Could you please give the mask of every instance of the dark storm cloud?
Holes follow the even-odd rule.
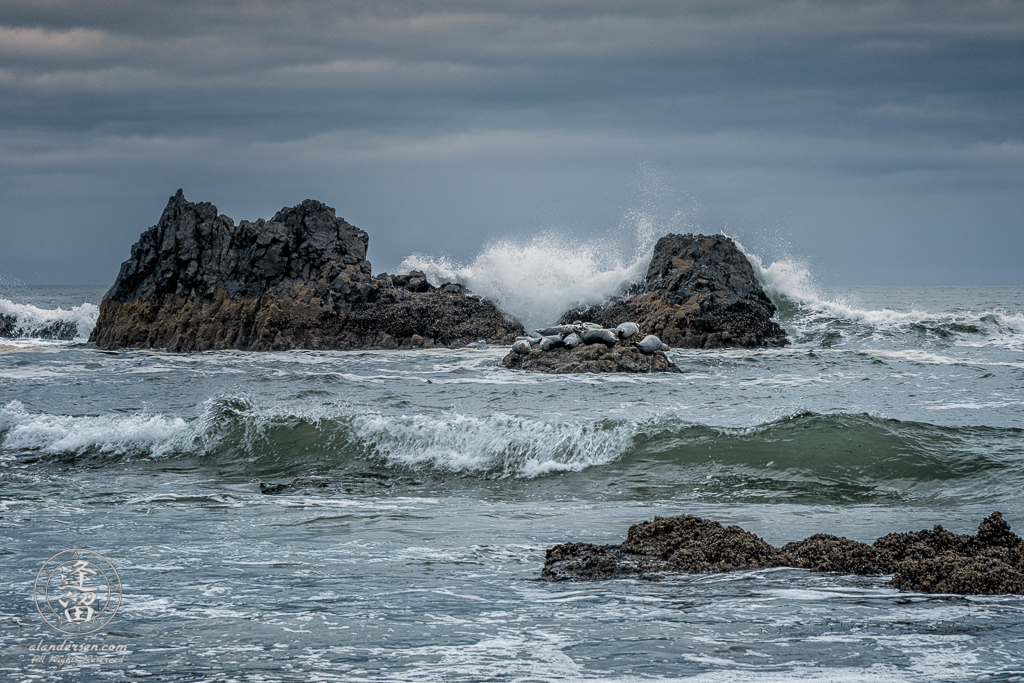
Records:
[[[91,127],[117,124],[143,131],[180,122],[181,127],[258,126],[286,121],[293,136],[344,126],[406,125],[490,112],[499,115],[545,108],[536,114],[558,119],[590,104],[611,125],[678,126],[673,114],[706,128],[726,126],[849,128],[896,125],[944,129],[966,118],[997,137],[999,127],[1021,120],[1020,75],[1024,62],[1024,23],[1019,3],[973,5],[962,3],[675,3],[631,8],[595,3],[366,3],[57,2],[7,4],[0,42],[6,117],[27,125]]]
[[[88,279],[112,267],[159,208],[141,206],[89,222],[80,209],[130,195],[152,201],[183,185],[221,194],[190,197],[228,203],[240,218],[267,214],[282,203],[342,187],[321,199],[354,208],[364,221],[387,223],[392,234],[373,237],[386,266],[394,265],[401,247],[430,248],[416,238],[440,227],[477,245],[491,233],[525,227],[497,218],[539,196],[534,214],[551,202],[578,209],[579,222],[606,221],[621,208],[604,200],[641,156],[653,160],[669,182],[698,193],[712,215],[736,222],[730,211],[778,211],[797,216],[792,230],[819,252],[841,243],[901,200],[928,204],[934,195],[960,194],[994,236],[1012,233],[1024,161],[1024,6],[1022,2],[770,2],[761,0],[690,2],[105,2],[0,2],[0,159],[6,170],[0,197],[9,216],[28,216],[37,199],[49,196],[56,207],[48,230],[56,236],[73,213],[77,238],[96,243],[94,260],[75,267]],[[821,226],[804,208],[825,201],[854,205],[874,201],[874,211]],[[31,253],[37,243],[3,224],[4,237]],[[0,270],[11,270],[14,259],[0,256]]]

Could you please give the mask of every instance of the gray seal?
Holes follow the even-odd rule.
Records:
[[[580,345],[582,342],[580,335],[574,332],[564,338],[563,343],[566,347],[570,348],[574,348]]]
[[[541,337],[521,336],[516,338],[516,342],[523,340],[527,341],[532,346],[537,344],[541,341]]]
[[[669,347],[665,344],[655,335],[647,335],[644,339],[636,344],[637,348],[644,354],[651,354],[658,350],[665,351],[669,350]]]
[[[540,340],[540,347],[542,351],[547,351],[563,345],[562,337],[557,334],[545,336]]]
[[[639,334],[639,328],[637,324],[633,322],[623,322],[617,326],[616,331],[617,335],[620,340],[625,340]]]
[[[512,351],[520,355],[528,355],[532,349],[532,345],[528,339],[517,339],[512,346]]]
[[[618,337],[613,330],[600,329],[586,331],[582,336],[583,343],[589,345],[599,343],[603,343],[610,347],[615,345],[618,341]]]

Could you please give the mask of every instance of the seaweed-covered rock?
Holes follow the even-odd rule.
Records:
[[[634,320],[645,333],[653,333],[670,346],[688,348],[748,347],[781,346],[788,343],[785,332],[772,318],[776,309],[755,277],[751,264],[732,239],[725,236],[687,235],[669,234],[658,241],[641,291],[632,296],[600,306],[569,311],[560,319],[563,323],[576,319],[593,321],[606,327],[613,327],[620,320]]]
[[[90,339],[102,348],[151,347],[180,351],[227,349],[260,350],[294,349],[411,348],[415,346],[461,346],[480,339],[504,344],[523,332],[521,325],[507,320],[493,303],[463,294],[461,286],[433,288],[422,272],[373,278],[367,256],[368,234],[337,217],[334,209],[312,199],[280,211],[269,221],[235,223],[209,203],[189,203],[180,189],[169,201],[158,223],[142,234],[100,306],[100,314]]]
[[[553,580],[610,578],[633,575],[649,577],[670,572],[706,573],[775,567],[793,567],[819,572],[837,572],[870,575],[893,574],[890,584],[901,590],[934,593],[980,594],[1024,594],[1024,545],[997,511],[982,521],[975,536],[951,534],[940,526],[918,532],[890,534],[877,540],[873,546],[833,535],[818,534],[778,549],[737,526],[722,527],[719,523],[688,515],[671,518],[659,518],[631,526],[624,544],[600,546],[582,543],[565,543],[549,550],[541,576]]]
[[[717,522],[689,515],[670,518],[655,517],[653,521],[630,526],[626,540],[620,547],[626,554],[664,561],[664,568],[693,573],[722,572],[783,566],[785,562],[779,551],[763,540],[735,525],[724,527]]]
[[[589,372],[594,373],[619,372],[641,373],[664,372],[677,373],[682,371],[660,350],[648,355],[643,353],[634,344],[624,344],[608,347],[603,344],[581,345],[574,348],[560,347],[543,351],[538,343],[528,354],[508,353],[501,362],[504,366],[511,369],[532,370],[556,374]]]
[[[620,550],[618,546],[599,546],[587,543],[568,543],[556,546],[546,551],[545,560],[542,576],[551,580],[578,579],[609,579],[636,573],[640,568]]]
[[[893,572],[892,584],[901,589],[932,593],[994,594],[1010,593],[1024,594],[1024,546],[1021,538],[1012,532],[1000,512],[995,512],[980,523],[978,533],[974,536],[954,534],[937,525],[930,531],[890,534],[877,540],[874,546],[880,553],[880,569]]]
[[[818,572],[839,572],[859,574],[879,574],[878,553],[872,546],[845,538],[826,534],[816,534],[802,541],[788,543],[780,549],[782,553],[792,559],[789,565]]]

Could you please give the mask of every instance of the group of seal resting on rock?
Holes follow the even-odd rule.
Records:
[[[731,238],[721,235],[668,234],[657,241],[644,281],[601,305],[571,310],[563,314],[562,321],[581,319],[607,325],[619,320],[632,320],[675,348],[769,347],[789,344],[785,331],[773,319],[776,309],[756,278],[751,263]]]
[[[537,329],[533,336],[521,336],[512,344],[511,351],[502,361],[504,367],[555,373],[594,372],[682,372],[665,354],[669,347],[654,335],[647,335],[639,342],[624,344],[639,335],[640,329],[635,322],[624,322],[613,328],[604,328],[597,324],[577,320],[572,323]]]
[[[937,524],[932,530],[887,534],[870,545],[823,533],[776,548],[738,526],[724,527],[716,522],[689,515],[669,518],[658,517],[629,527],[626,541],[619,546],[569,542],[548,549],[541,577],[551,580],[583,579],[596,580],[628,577],[655,578],[671,573],[709,573],[791,566],[817,572],[838,572],[865,575],[893,575],[889,583],[900,590],[950,594],[1024,594],[1024,540],[1012,532],[1000,512],[994,512],[982,521],[975,536],[953,534]]]

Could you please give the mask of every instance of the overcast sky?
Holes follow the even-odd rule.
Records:
[[[0,0],[0,283],[110,285],[140,232],[156,222],[168,199],[180,186],[191,201],[209,201],[237,221],[265,217],[310,197],[335,206],[340,216],[369,232],[374,272],[393,271],[403,257],[417,251],[466,261],[497,237],[529,238],[547,229],[581,238],[627,228],[632,215],[683,216],[695,232],[726,232],[771,258],[787,254],[807,261],[821,282],[835,284],[1024,284],[1024,2],[959,0],[794,2],[727,0],[653,2],[505,1],[388,2],[170,0]]]

